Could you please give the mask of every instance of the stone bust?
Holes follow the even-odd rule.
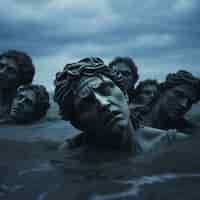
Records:
[[[123,77],[125,86],[129,97],[130,99],[130,101],[133,97],[135,83],[136,83],[139,77],[138,72],[138,68],[132,59],[133,58],[127,57],[116,57],[109,63],[109,67],[110,67],[114,70],[121,73],[122,77]]]
[[[191,108],[192,104],[197,102],[200,98],[200,80],[189,72],[182,70],[175,73],[168,74],[165,81],[160,85],[160,94],[157,99],[155,99],[146,111],[146,113],[141,113],[144,120],[144,124],[157,128],[166,129],[177,129],[182,131],[186,130],[184,128],[186,121],[184,120],[184,116],[189,109]]]
[[[130,114],[128,106],[128,99],[125,93],[122,76],[120,76],[114,71],[99,60],[93,58],[91,59],[83,59],[79,62],[66,65],[63,71],[57,74],[55,82],[55,101],[60,105],[60,113],[65,120],[69,120],[75,127],[83,131],[87,141],[97,145],[117,147],[119,148],[125,144],[127,148],[131,136],[130,132],[134,132],[134,127],[130,120]]]
[[[165,131],[149,128],[140,127],[136,118],[130,112],[126,93],[126,89],[124,86],[124,81],[121,75],[101,62],[88,60],[88,62],[84,62],[80,61],[76,63],[67,64],[62,72],[57,73],[55,83],[55,94],[54,99],[59,105],[60,109],[60,113],[64,120],[68,120],[77,128],[84,132],[71,142],[72,147],[77,145],[75,144],[85,144],[90,146],[112,148],[135,152],[136,153],[140,151],[147,151],[156,146],[160,146],[164,140],[168,144],[169,134]],[[176,133],[174,133],[172,138],[178,138]],[[185,138],[185,136],[181,134],[180,138]]]
[[[49,102],[49,95],[45,87],[41,85],[26,85],[18,88],[16,95],[11,106],[10,116],[14,122],[19,123],[30,123],[39,120],[46,115],[48,109],[50,105]]]
[[[134,103],[137,104],[146,105],[150,103],[158,96],[159,92],[159,82],[158,84],[157,80],[145,79],[147,80],[142,81],[141,80],[135,89]]]
[[[20,85],[28,84],[32,82],[35,72],[35,68],[32,62],[32,59],[26,53],[14,50],[10,50],[1,54],[0,55],[0,120],[3,120],[7,118],[9,114],[12,101],[16,93],[17,89]]]

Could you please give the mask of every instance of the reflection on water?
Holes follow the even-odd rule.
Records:
[[[41,148],[44,152],[42,159],[28,159],[16,160],[10,159],[5,161],[1,160],[0,167],[0,198],[9,199],[29,199],[40,200],[57,199],[61,200],[66,198],[70,200],[112,200],[137,199],[147,191],[158,191],[160,187],[167,186],[168,190],[172,188],[181,188],[185,186],[184,190],[190,195],[195,189],[198,193],[198,187],[200,180],[200,174],[198,170],[194,170],[194,164],[188,163],[189,172],[185,170],[180,171],[181,167],[179,166],[178,170],[173,170],[177,163],[172,164],[170,168],[165,168],[166,163],[161,163],[164,168],[160,172],[158,167],[153,171],[153,164],[157,167],[160,163],[151,162],[149,155],[135,158],[133,155],[118,151],[114,151],[91,148],[77,148],[72,150],[68,150],[64,152],[53,152],[56,151],[45,147]],[[33,148],[28,148],[29,144],[25,149],[26,153],[33,152]],[[188,191],[188,185],[192,185]],[[165,188],[164,193],[168,195]],[[50,154],[45,155],[46,151]],[[169,172],[179,172],[180,173],[171,173]],[[34,147],[38,150],[38,146]]]
[[[4,184],[0,185],[0,191],[5,193],[12,192],[16,192],[16,191],[24,188],[24,185],[9,185]]]
[[[30,173],[41,172],[46,172],[54,170],[54,169],[50,163],[46,162],[47,163],[43,163],[39,164],[39,165],[38,167],[25,169],[18,172],[18,176],[22,176]]]
[[[55,183],[54,188],[52,191],[52,188],[47,191],[43,192],[39,194],[36,200],[45,200],[48,195],[48,194],[54,190],[57,190],[60,186],[60,184],[56,184]]]
[[[39,195],[37,199],[38,200],[44,200],[48,193],[49,192],[44,192],[40,194]]]
[[[130,186],[128,190],[124,192],[117,193],[108,195],[94,195],[89,199],[92,200],[115,200],[127,197],[133,196],[137,196],[144,185],[149,185],[157,183],[164,183],[169,181],[176,180],[182,178],[195,178],[200,177],[200,174],[195,174],[197,173],[191,174],[176,174],[170,173],[168,174],[157,175],[151,176],[145,176],[138,178],[133,179],[135,180],[122,181],[118,181],[116,182],[127,184]]]
[[[32,195],[31,199],[42,200],[51,199],[52,195],[56,196],[63,195],[61,199],[63,199],[71,193],[71,197],[69,200],[77,199],[90,200],[120,200],[135,197],[140,197],[140,192],[154,184],[168,183],[170,185],[180,179],[191,180],[194,178],[199,183],[200,173],[182,173],[184,174],[172,173],[160,174],[149,176],[134,177],[131,173],[130,169],[134,167],[131,162],[131,158],[119,154],[118,156],[114,153],[114,156],[111,156],[113,153],[109,153],[105,156],[101,154],[103,152],[98,152],[93,151],[92,153],[87,153],[79,152],[66,156],[64,162],[53,162],[36,160],[19,162],[8,170],[15,170],[3,182],[0,186],[0,196],[12,198],[16,196],[20,199],[28,198]],[[128,174],[125,178],[124,174]]]
[[[42,200],[46,199],[46,197],[50,192],[54,192],[56,190],[62,185],[63,179],[52,164],[47,160],[21,160],[16,162],[12,161],[6,161],[1,165],[5,167],[1,167],[2,171],[0,171],[0,199],[27,199]]]

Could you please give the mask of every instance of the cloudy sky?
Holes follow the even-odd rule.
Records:
[[[179,69],[187,69],[200,77],[200,16],[200,0],[147,0],[143,1],[129,0],[68,0],[0,0],[0,25],[1,29],[0,34],[0,53],[9,49],[15,49],[27,52],[31,56],[36,67],[36,72],[35,83],[45,84],[49,89],[53,89],[53,80],[57,71],[61,70],[66,63],[75,61],[87,56],[100,56],[107,63],[116,56],[131,56],[138,66],[141,79],[148,78],[157,78],[161,81],[168,72],[173,72]]]

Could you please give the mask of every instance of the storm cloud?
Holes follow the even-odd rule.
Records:
[[[67,62],[72,62],[87,56],[101,56],[107,63],[117,56],[131,56],[138,66],[141,79],[148,78],[156,78],[162,80],[168,72],[172,72],[181,69],[187,69],[196,75],[200,76],[200,71],[199,67],[200,53],[199,49],[200,45],[199,35],[200,29],[200,20],[199,16],[200,8],[200,1],[196,0],[169,0],[165,1],[155,0],[146,0],[145,3],[134,0],[114,1],[116,0],[99,0],[95,1],[85,0],[68,1],[62,0],[8,0],[0,2],[0,10],[1,14],[0,23],[1,28],[0,35],[0,52],[10,49],[16,49],[27,52],[33,59],[37,71],[35,79],[35,83],[45,84],[49,89],[53,89],[53,81],[56,72],[62,69]]]

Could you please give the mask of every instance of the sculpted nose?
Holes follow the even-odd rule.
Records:
[[[151,98],[155,97],[154,96],[154,93],[150,93],[149,96]]]
[[[23,104],[25,100],[25,98],[22,98],[18,100],[18,104]]]
[[[95,98],[99,106],[104,109],[108,107],[110,104],[107,98],[98,94],[99,93],[94,93]]]
[[[181,104],[182,107],[186,108],[188,104],[188,100],[189,99],[186,98],[182,99]]]

